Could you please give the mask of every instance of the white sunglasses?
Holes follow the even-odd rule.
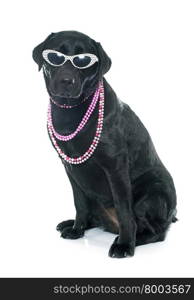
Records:
[[[91,66],[96,62],[98,61],[98,57],[96,55],[88,53],[74,55],[72,56],[64,55],[64,54],[57,51],[55,50],[47,49],[42,52],[42,54],[43,58],[51,65],[56,67],[61,66],[67,61],[71,61],[72,65],[77,68],[82,69],[87,68]]]

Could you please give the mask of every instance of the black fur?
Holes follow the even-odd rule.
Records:
[[[63,238],[75,239],[83,236],[85,230],[94,227],[101,227],[110,232],[118,234],[109,252],[110,257],[123,257],[134,254],[135,246],[164,240],[166,232],[170,224],[176,220],[176,193],[172,178],[158,156],[149,134],[143,124],[129,106],[118,99],[115,93],[103,76],[109,69],[111,65],[111,60],[104,51],[101,45],[82,33],[71,31],[65,31],[57,33],[53,33],[42,43],[33,50],[33,57],[40,70],[44,63],[44,76],[48,92],[56,102],[69,104],[69,105],[82,103],[74,109],[61,109],[52,103],[52,114],[54,126],[58,133],[68,134],[75,130],[87,108],[91,100],[99,81],[103,78],[105,93],[105,110],[104,125],[100,142],[91,158],[82,164],[78,165],[71,165],[63,161],[68,176],[72,186],[76,211],[76,216],[75,220],[64,221],[57,226]],[[79,70],[73,67],[69,61],[60,67],[53,67],[43,61],[42,54],[43,49],[54,49],[68,55],[84,53],[92,53],[98,56],[99,62],[87,69]],[[61,148],[66,154],[72,157],[82,155],[88,148],[94,136],[97,122],[98,111],[97,106],[92,116],[82,131],[73,139],[67,142],[57,141]],[[89,97],[86,101],[81,103],[85,97]]]

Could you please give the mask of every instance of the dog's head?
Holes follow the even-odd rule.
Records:
[[[51,97],[55,97],[55,100],[60,102],[64,99],[75,99],[87,97],[92,93],[103,76],[110,69],[111,63],[110,59],[103,49],[101,45],[82,33],[74,31],[64,31],[56,33],[52,33],[40,44],[33,49],[33,59],[38,65],[40,71],[42,67],[48,93]]]

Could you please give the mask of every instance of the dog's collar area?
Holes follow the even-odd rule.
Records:
[[[63,136],[58,134],[55,130],[52,121],[51,105],[49,102],[48,115],[47,124],[50,137],[53,144],[60,157],[65,161],[71,164],[80,164],[84,162],[89,159],[94,152],[99,142],[103,126],[104,110],[104,91],[103,82],[100,82],[98,87],[95,93],[92,101],[88,109],[81,122],[75,131],[75,132],[67,136]],[[96,132],[92,142],[90,146],[86,152],[81,156],[72,158],[66,155],[59,147],[56,139],[64,141],[67,141],[71,139],[76,136],[85,125],[89,119],[98,101],[99,98],[99,100],[98,118]]]
[[[89,97],[89,96],[85,98],[80,102],[80,103],[72,105],[62,104],[57,103],[52,97],[50,97],[50,101],[54,104],[60,108],[68,109],[76,107],[80,105],[86,101]]]

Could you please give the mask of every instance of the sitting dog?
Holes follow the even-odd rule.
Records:
[[[100,227],[107,231],[118,235],[109,250],[109,256],[119,258],[133,255],[136,246],[165,240],[165,235],[170,224],[176,221],[176,192],[172,178],[157,154],[149,134],[145,127],[129,106],[120,100],[103,76],[111,68],[111,61],[101,45],[86,35],[76,31],[64,31],[50,34],[43,42],[33,49],[33,58],[39,67],[39,71],[43,66],[43,73],[49,97],[48,122],[48,132],[52,143],[63,163],[72,186],[76,211],[75,220],[68,220],[61,223],[57,226],[57,230],[61,232],[62,237],[68,239],[77,239],[84,235],[85,230],[96,227]]]

